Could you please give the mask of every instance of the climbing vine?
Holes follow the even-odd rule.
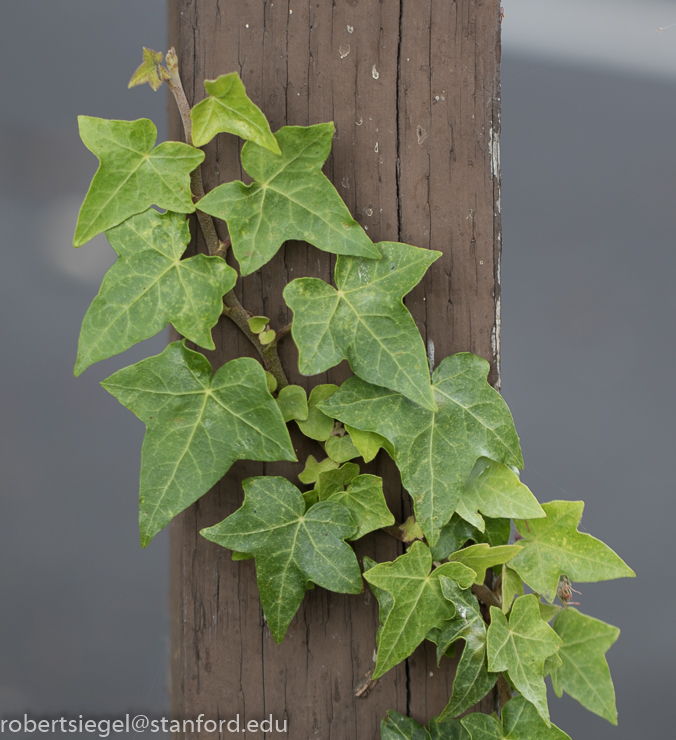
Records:
[[[243,480],[244,500],[237,512],[200,533],[207,539],[233,551],[233,560],[254,558],[261,605],[275,642],[281,642],[308,589],[315,585],[339,593],[359,594],[367,584],[379,602],[376,667],[356,694],[363,697],[382,675],[412,654],[425,639],[435,643],[439,662],[463,646],[450,698],[445,710],[425,727],[393,711],[381,722],[382,739],[475,740],[556,740],[569,737],[550,722],[545,679],[549,675],[556,695],[569,694],[591,711],[617,724],[614,690],[605,656],[620,631],[573,608],[574,584],[633,576],[633,572],[606,544],[578,530],[584,503],[557,501],[540,504],[518,476],[524,462],[512,417],[503,399],[487,382],[489,363],[467,352],[446,357],[431,374],[423,342],[403,300],[441,253],[395,242],[372,243],[321,169],[332,148],[333,124],[285,126],[274,134],[261,110],[249,99],[237,72],[205,82],[207,97],[191,110],[181,86],[176,55],[146,50],[129,87],[148,82],[155,91],[166,82],[176,98],[186,141],[156,144],[157,131],[151,120],[123,121],[79,117],[81,140],[101,161],[81,209],[73,241],[77,248],[104,231],[118,257],[83,319],[75,375],[172,325],[186,339],[172,343],[161,353],[118,371],[101,384],[146,424],[140,479],[140,535],[143,548],[174,518],[214,486],[237,460],[297,461],[287,426],[293,424],[325,450],[323,460],[308,457],[296,483],[275,475]],[[290,326],[273,328],[268,317],[251,315],[234,294],[235,283],[268,263],[285,241],[296,239],[337,255],[333,285],[309,276],[291,280],[283,295],[294,316]],[[252,183],[227,182],[205,194],[200,172],[204,145],[221,132],[245,138],[240,160]],[[416,515],[398,524],[388,508],[380,477],[361,473],[359,461],[370,462],[381,450],[395,460]],[[185,344],[214,350],[211,331],[223,315],[235,323],[257,350],[259,361],[246,357],[231,360],[214,373],[206,357]],[[289,333],[297,346],[301,374],[317,375],[347,359],[354,375],[341,385],[316,385],[310,393],[288,382],[276,346]],[[407,551],[392,562],[358,561],[350,543],[379,528],[402,539]],[[191,240],[187,215],[196,212],[210,255],[183,256]],[[489,694],[496,713],[460,716]],[[228,240],[219,240],[213,218],[227,222]],[[231,249],[239,272],[224,261]]]

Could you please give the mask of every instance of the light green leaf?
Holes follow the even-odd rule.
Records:
[[[487,568],[505,563],[509,561],[517,555],[522,549],[519,545],[507,545],[492,547],[485,543],[480,543],[460,550],[454,553],[449,556],[449,561],[460,562],[476,572],[476,578],[475,583],[480,584],[484,582]]]
[[[299,480],[304,484],[309,484],[316,483],[319,479],[321,473],[328,471],[337,469],[339,467],[337,463],[329,458],[326,458],[320,462],[319,462],[311,455],[307,458],[304,470],[298,475]]]
[[[386,718],[381,721],[380,731],[381,740],[431,740],[430,736],[426,729],[411,718],[390,710],[387,713]]]
[[[100,233],[120,224],[129,217],[147,210],[152,205],[171,211],[190,214],[195,211],[190,192],[190,173],[200,165],[205,153],[180,142],[166,142],[153,149],[158,132],[152,121],[145,119],[130,122],[78,116],[80,135],[85,146],[101,160],[80,210],[74,238],[74,246],[79,247]]]
[[[392,445],[383,436],[370,432],[365,432],[346,425],[344,429],[349,433],[353,443],[359,452],[365,463],[371,462],[375,457],[381,448],[385,449],[391,457],[395,457]]]
[[[269,371],[265,371],[267,386],[270,393],[274,393],[276,391],[278,383],[275,377]]]
[[[281,389],[276,400],[285,422],[288,422],[293,419],[300,421],[306,420],[308,416],[308,406],[306,392],[302,387],[295,385],[290,385]]]
[[[79,375],[90,365],[124,351],[135,344],[156,334],[171,322],[179,333],[202,347],[215,349],[210,331],[219,320],[223,309],[222,296],[234,287],[237,274],[221,257],[197,255],[184,260],[180,259],[190,240],[188,223],[183,215],[170,212],[162,214],[150,209],[144,213],[134,216],[105,234],[119,258],[104,277],[100,291],[90,306],[84,318],[80,335],[75,375]]]
[[[128,89],[141,84],[149,83],[154,92],[158,90],[164,80],[170,77],[166,69],[160,66],[162,61],[163,56],[162,52],[159,52],[143,47],[143,63],[137,68],[128,85]]]
[[[416,405],[398,393],[371,385],[356,377],[349,378],[329,400],[320,404],[320,409],[352,427],[381,434],[393,444],[397,466],[401,472],[403,484],[413,498],[416,517],[431,545],[436,545],[442,527],[450,520],[476,462],[481,457],[489,457],[506,464],[524,467],[519,443],[510,412],[500,395],[487,382],[488,362],[468,353],[460,353],[444,359],[433,373],[433,391],[439,410],[435,413]]]
[[[473,525],[480,531],[484,532],[484,521],[479,511],[489,517],[498,518],[515,518],[528,519],[545,517],[545,513],[527,486],[521,483],[518,476],[505,464],[486,458],[479,458],[467,482],[456,509],[457,513]]]
[[[216,484],[236,460],[245,459],[263,461],[296,460],[286,426],[275,402],[268,390],[263,369],[254,359],[240,358],[226,363],[212,376],[212,367],[203,355],[187,349],[181,341],[171,343],[161,354],[120,370],[102,382],[102,386],[144,422],[147,428],[142,450],[140,488],[140,517],[141,543],[143,547],[176,516]]]
[[[620,630],[613,626],[583,614],[573,608],[560,610],[552,626],[563,642],[558,654],[563,662],[552,671],[552,683],[557,696],[561,697],[564,691],[581,703],[584,707],[616,725],[617,721],[617,713],[614,688],[605,654],[619,637]]]
[[[538,714],[536,709],[523,696],[517,696],[508,701],[502,710],[502,725],[495,717],[477,713],[470,714],[461,720],[464,727],[468,730],[472,740],[571,740],[569,736],[554,725],[548,726]]]
[[[541,618],[546,622],[550,622],[559,612],[561,610],[560,606],[544,603],[546,602],[539,601],[538,603],[539,605]]]
[[[321,373],[347,359],[354,373],[365,381],[397,391],[418,404],[432,410],[436,408],[432,395],[426,351],[415,322],[403,303],[403,298],[421,279],[430,266],[442,253],[393,242],[382,242],[377,245],[383,256],[378,260],[340,256],[337,260],[335,271],[336,289],[316,278],[300,278],[289,283],[284,290],[284,299],[293,312],[292,335],[298,347],[300,372],[309,375]]]
[[[344,463],[359,456],[359,451],[354,445],[349,435],[341,436],[333,436],[328,439],[325,444],[325,450],[328,455],[338,463]]]
[[[502,572],[501,592],[502,610],[504,614],[508,614],[510,610],[515,597],[524,596],[524,589],[522,580],[517,573],[506,565],[503,565]],[[543,617],[544,621],[548,620]]]
[[[444,575],[459,582],[461,586],[470,587],[476,573],[459,563],[448,563],[432,570],[432,557],[429,549],[422,542],[416,541],[407,552],[394,561],[380,564],[365,572],[364,578],[379,591],[373,592],[381,605],[380,624],[376,640],[378,653],[373,678],[377,679],[395,665],[409,656],[432,628],[441,626],[455,615],[455,608],[442,594],[439,578]],[[388,595],[386,600],[387,614],[382,613],[382,591]]]
[[[348,510],[335,502],[319,502],[307,510],[301,492],[287,480],[276,476],[247,478],[243,483],[245,496],[242,507],[219,524],[201,531],[205,538],[227,548],[255,555],[257,580],[263,610],[275,641],[280,643],[303,598],[309,581],[334,592],[357,594],[363,589],[358,562],[352,548],[343,541],[354,535],[355,527]]]
[[[232,552],[231,560],[236,562],[239,561],[249,560],[254,558],[254,556],[250,554],[246,553],[242,553],[235,551]]]
[[[305,421],[298,421],[298,426],[304,435],[318,441],[325,441],[329,439],[334,427],[334,419],[319,410],[318,404],[327,399],[338,390],[338,386],[331,384],[323,384],[314,387],[311,391],[308,402],[308,415]]]
[[[528,520],[528,525],[523,521],[515,521],[518,532],[523,538],[520,542],[524,550],[509,564],[533,590],[539,593],[550,603],[555,599],[560,576],[566,574],[573,582],[595,582],[625,577],[636,577],[634,573],[611,548],[590,535],[578,532],[577,527],[581,519],[584,507],[584,502],[555,501],[542,505],[546,515],[545,519]]]
[[[424,540],[424,533],[419,525],[416,521],[414,516],[410,515],[405,522],[398,527],[399,531],[402,533],[402,540],[406,543],[410,543],[416,540]]]
[[[383,493],[382,478],[372,475],[359,475],[350,482],[346,490],[333,490],[325,484],[324,477],[332,474],[325,473],[320,475],[319,500],[325,500],[334,501],[343,505],[350,511],[354,522],[357,527],[357,533],[349,539],[357,540],[368,533],[384,527],[393,525],[395,520],[388,508]],[[334,476],[339,471],[333,471]]]
[[[322,250],[336,254],[346,254],[378,259],[381,255],[359,224],[353,219],[337,191],[320,169],[329,154],[334,131],[333,123],[324,123],[307,127],[285,126],[274,135],[282,152],[281,157],[249,141],[243,146],[241,157],[244,169],[255,181],[250,185],[237,181],[218,186],[198,202],[200,210],[227,221],[233,249],[244,276],[255,272],[274,256],[284,241],[293,239],[306,241]]]
[[[359,465],[352,463],[346,463],[339,468],[320,473],[318,477],[316,488],[322,499],[326,499],[333,494],[339,491],[343,491],[360,473]]]
[[[265,328],[269,322],[269,318],[262,316],[254,316],[246,320],[252,333],[259,334],[265,330]]]
[[[269,344],[275,339],[276,333],[274,330],[269,330],[260,333],[258,337],[261,344],[265,345]]]
[[[455,605],[456,615],[440,633],[437,656],[439,661],[441,656],[455,639],[462,638],[466,642],[456,671],[451,699],[438,718],[443,719],[457,716],[481,700],[493,687],[497,680],[497,674],[488,672],[486,652],[486,625],[481,615],[479,603],[469,590],[462,590],[456,582],[446,577],[441,577],[442,594]],[[451,641],[446,642],[449,630],[456,634]]]
[[[557,652],[562,642],[553,629],[541,619],[537,596],[531,594],[517,598],[510,612],[509,621],[499,608],[492,606],[490,610],[491,623],[488,629],[487,641],[488,657],[488,668],[491,672],[508,671],[509,678],[518,691],[533,704],[549,728],[550,724],[546,688],[543,677],[545,660]]]
[[[190,113],[193,125],[193,142],[196,147],[204,146],[219,133],[227,132],[253,142],[277,155],[281,154],[278,144],[270,129],[269,123],[263,113],[248,97],[243,83],[237,73],[223,74],[214,80],[205,80],[204,85],[209,97],[197,104]]]

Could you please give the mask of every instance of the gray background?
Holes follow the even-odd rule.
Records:
[[[666,736],[671,714],[674,598],[668,551],[675,512],[669,468],[674,454],[674,395],[672,391],[676,200],[676,142],[672,133],[676,102],[676,29],[656,30],[676,22],[675,2],[505,0],[503,87],[503,391],[515,417],[526,459],[524,479],[542,501],[561,498],[587,501],[582,527],[613,546],[637,572],[638,580],[580,586],[583,611],[621,627],[622,637],[608,655],[617,690],[620,725],[617,729],[566,699],[551,698],[553,720],[576,740]],[[166,712],[168,540],[164,532],[143,552],[137,542],[137,485],[142,425],[97,385],[114,370],[162,349],[164,335],[72,378],[79,323],[112,256],[102,236],[77,252],[70,246],[77,210],[97,163],[77,139],[76,114],[114,118],[152,117],[165,138],[165,92],[125,88],[143,47],[166,48],[165,0],[23,0],[4,4],[0,34],[0,241],[1,245],[0,300],[4,340],[0,360],[0,713],[119,715],[129,711]]]

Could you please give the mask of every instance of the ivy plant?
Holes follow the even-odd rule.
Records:
[[[294,425],[323,451],[300,462],[297,480],[266,476],[243,480],[243,504],[231,516],[201,531],[206,539],[232,551],[234,560],[254,559],[262,609],[275,641],[281,642],[309,587],[356,595],[369,587],[378,601],[380,619],[371,687],[427,639],[436,645],[439,662],[462,650],[447,707],[426,726],[392,711],[382,720],[381,738],[419,740],[556,740],[569,737],[550,722],[545,679],[609,722],[617,724],[614,690],[605,656],[620,630],[572,608],[573,584],[634,576],[633,572],[608,545],[578,530],[584,503],[557,501],[541,504],[519,477],[525,463],[509,407],[487,380],[489,362],[464,351],[430,368],[421,336],[403,300],[441,253],[395,242],[372,243],[321,169],[332,148],[333,123],[284,127],[274,133],[235,71],[205,83],[206,98],[190,110],[179,76],[176,54],[147,50],[129,85],[170,86],[184,123],[185,141],[156,144],[157,131],[152,121],[110,121],[81,116],[80,137],[101,162],[81,208],[73,241],[77,248],[103,231],[118,256],[84,318],[75,367],[76,375],[162,330],[170,322],[182,337],[159,354],[116,372],[101,385],[147,425],[141,457],[139,532],[143,548],[175,517],[215,485],[236,460],[297,461],[288,430]],[[312,277],[296,277],[283,290],[294,321],[284,328],[245,309],[234,291],[236,284],[271,260],[286,240],[301,240],[337,256],[333,285]],[[241,165],[253,182],[226,182],[205,193],[199,168],[206,155],[199,148],[222,133],[242,137]],[[310,392],[289,384],[276,347],[288,335],[297,345],[301,375],[318,375],[346,359],[354,374],[341,385],[316,384]],[[220,319],[233,321],[255,348],[259,359],[237,358],[214,370],[198,348],[213,349],[212,330]],[[361,471],[378,454],[393,458],[416,515],[400,524],[390,512],[382,478]],[[401,540],[402,554],[391,562],[358,561],[351,543],[381,529]],[[190,238],[188,214],[196,214],[210,254],[185,256]],[[493,715],[466,712],[487,696],[492,697]],[[224,220],[229,236],[219,240],[213,218]]]

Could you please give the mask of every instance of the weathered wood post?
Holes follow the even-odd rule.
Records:
[[[406,301],[436,362],[454,352],[468,350],[491,360],[493,385],[499,384],[500,272],[500,0],[169,0],[170,44],[177,48],[186,92],[192,104],[205,97],[202,81],[230,71],[239,71],[249,94],[270,119],[273,131],[286,124],[305,125],[334,120],[337,131],[326,172],[373,241],[396,240],[444,252]],[[449,698],[453,665],[448,659],[437,669],[433,650],[420,647],[409,660],[384,676],[366,699],[356,699],[353,690],[372,666],[378,617],[376,601],[367,589],[361,596],[344,596],[317,589],[309,593],[282,645],[275,645],[264,622],[258,598],[253,561],[232,562],[229,552],[201,538],[198,530],[221,521],[241,504],[241,479],[265,473],[288,475],[294,481],[302,465],[237,463],[219,485],[172,523],[172,705],[176,718],[231,719],[260,720],[268,716],[287,722],[290,739],[356,740],[379,738],[379,722],[389,708],[425,721],[441,710]],[[334,257],[306,245],[290,242],[269,264],[237,286],[244,306],[282,326],[291,319],[281,297],[285,284],[298,275],[331,279]],[[243,176],[238,157],[240,141],[222,134],[206,148],[212,167],[203,169],[206,188]],[[369,467],[383,477],[391,509],[400,520],[411,512],[394,464],[384,455]],[[218,349],[209,358],[217,366],[237,355],[252,353],[249,344],[226,319],[214,331]],[[400,542],[380,532],[357,543],[357,554],[386,562],[401,553]],[[296,352],[290,337],[280,347],[291,382],[309,386],[297,371]],[[294,438],[299,460],[318,452],[310,439]],[[341,382],[350,370],[344,364],[312,382]],[[171,138],[181,137],[179,116],[171,114]]]

